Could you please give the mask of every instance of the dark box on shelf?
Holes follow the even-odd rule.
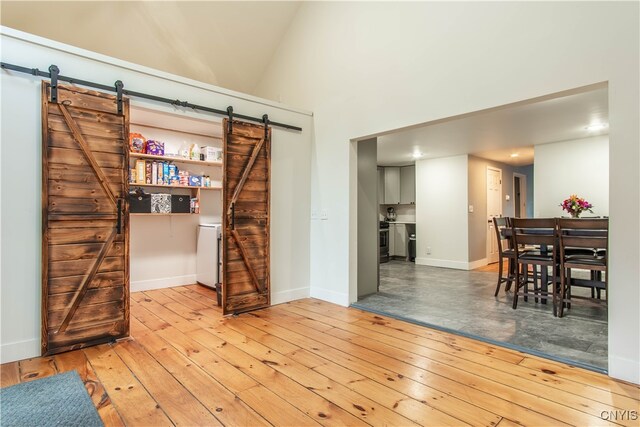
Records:
[[[190,213],[190,195],[171,195],[171,213]]]
[[[151,213],[151,195],[149,194],[135,195],[133,193],[130,197],[130,213]]]

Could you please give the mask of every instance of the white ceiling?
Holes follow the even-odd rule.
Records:
[[[0,21],[2,25],[128,61],[241,92],[252,93],[298,10],[301,2],[219,1],[43,1],[39,2],[2,0],[0,4]],[[34,57],[34,64],[18,64],[30,67],[46,68],[49,64],[39,64]],[[75,74],[67,69],[67,74]]]
[[[386,166],[396,166],[414,163],[413,153],[418,152],[422,153],[424,158],[434,158],[465,154],[470,154],[514,165],[524,165],[533,163],[533,146],[547,143],[581,138],[608,133],[608,127],[601,131],[590,132],[584,128],[590,124],[596,122],[608,123],[608,89],[604,84],[597,87],[563,96],[529,102],[524,102],[470,114],[383,135],[378,137],[378,164]],[[509,157],[513,153],[517,153],[519,157]]]

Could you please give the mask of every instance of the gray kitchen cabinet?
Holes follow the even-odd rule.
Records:
[[[384,199],[385,191],[385,176],[384,169],[383,167],[379,167],[377,168],[378,176],[378,182],[377,186],[378,192],[378,204],[385,204],[385,197]]]
[[[391,255],[401,257],[407,257],[407,246],[408,240],[406,228],[405,224],[399,224],[397,223],[393,225],[393,231],[394,251],[393,253],[390,252]]]
[[[384,167],[384,204],[393,205],[400,204],[400,167]]]
[[[400,204],[415,204],[416,183],[415,174],[415,166],[405,166],[400,168]]]
[[[394,256],[395,248],[395,224],[393,223],[389,223],[389,234],[388,232],[389,238],[389,255],[390,257]]]

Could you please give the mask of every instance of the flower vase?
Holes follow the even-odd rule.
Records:
[[[577,219],[578,218],[579,218],[580,213],[575,211],[570,213],[571,214],[571,218]]]

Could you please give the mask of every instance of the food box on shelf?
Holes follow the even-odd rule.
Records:
[[[164,143],[160,141],[154,140],[147,140],[146,143],[146,153],[151,155],[164,156],[165,152],[164,147]]]
[[[171,195],[162,193],[155,193],[151,195],[151,213],[157,213],[166,214],[171,213]]]
[[[130,151],[136,153],[144,153],[147,141],[144,136],[139,133],[130,133],[129,138],[130,147]]]
[[[202,186],[202,176],[194,175],[190,175],[188,184],[189,186],[200,187]]]
[[[220,161],[222,157],[221,155],[223,151],[219,148],[210,146],[205,146],[203,147],[202,148],[202,153],[204,157],[204,161],[211,162],[216,161]]]

